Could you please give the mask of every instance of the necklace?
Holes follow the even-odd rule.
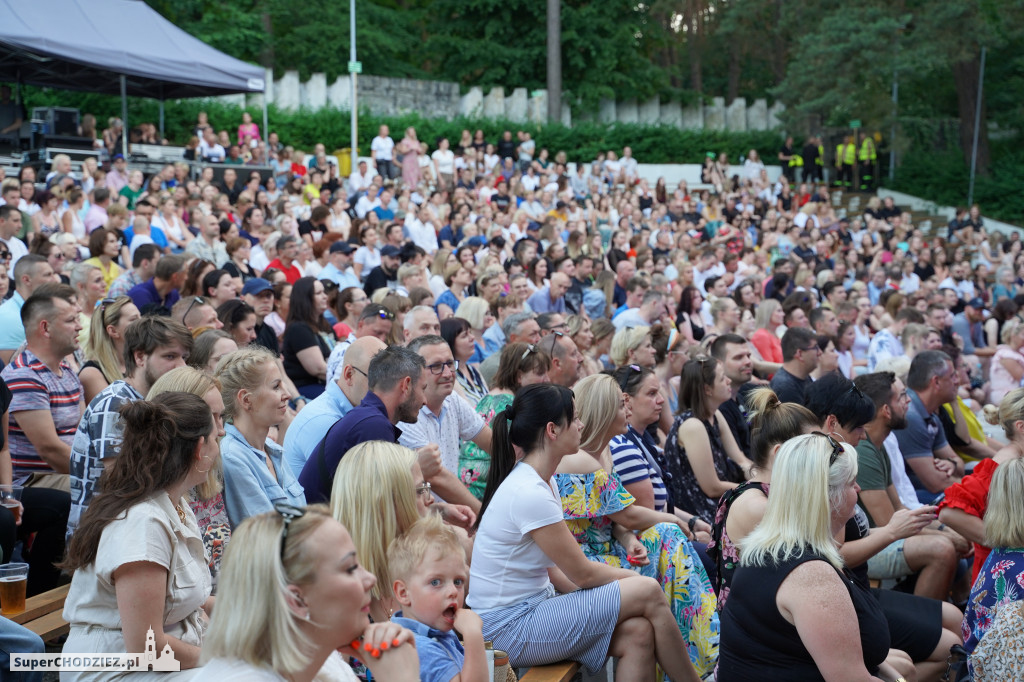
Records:
[[[182,524],[186,524],[186,514],[183,508],[179,504],[175,504],[175,509],[180,520]]]

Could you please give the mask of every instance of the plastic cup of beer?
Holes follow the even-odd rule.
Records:
[[[20,501],[24,487],[20,485],[6,485],[0,485],[0,506],[7,508],[14,514],[16,523],[19,523],[22,509]]]
[[[27,582],[29,567],[28,563],[9,563],[0,566],[0,615],[6,616],[18,614],[25,611]]]

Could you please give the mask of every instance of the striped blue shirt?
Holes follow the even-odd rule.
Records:
[[[613,462],[614,473],[618,475],[623,484],[627,485],[650,479],[654,492],[655,510],[660,511],[666,511],[668,498],[666,487],[660,474],[657,470],[649,461],[644,451],[639,447],[638,442],[642,442],[642,436],[630,425],[628,433],[614,437],[610,443],[610,449]]]

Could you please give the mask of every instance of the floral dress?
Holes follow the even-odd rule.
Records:
[[[491,460],[491,456],[472,441],[465,441],[461,448],[459,462],[459,477],[462,482],[476,498],[482,500],[484,493]],[[489,394],[482,397],[476,405],[476,412],[483,417],[486,424],[490,426],[495,416],[499,411],[503,410],[513,402],[514,396],[510,394]]]
[[[647,566],[633,566],[628,563],[626,549],[612,537],[612,520],[608,515],[621,511],[634,503],[634,499],[621,483],[617,475],[600,469],[590,474],[556,474],[555,479],[562,502],[563,514],[567,525],[589,560],[623,568],[629,568],[638,573],[659,580],[688,649],[691,662],[702,677],[712,671],[717,663],[719,646],[719,622],[714,591],[698,555],[676,524],[660,523],[636,535],[647,551],[650,562]]]
[[[196,517],[206,552],[212,581],[213,594],[216,594],[222,557],[231,536],[231,528],[222,492],[218,493],[208,500],[201,500],[194,492],[189,498],[189,505]]]
[[[718,608],[720,612],[723,610],[731,588],[731,582],[739,562],[739,555],[737,547],[729,536],[726,527],[727,519],[731,506],[740,495],[751,489],[759,489],[766,497],[769,492],[769,484],[754,481],[750,481],[740,485],[722,496],[714,520],[712,531],[712,540],[707,547],[708,554],[715,561],[718,568]]]
[[[676,417],[668,436],[664,452],[668,468],[674,474],[670,486],[670,494],[674,506],[697,516],[710,524],[715,517],[718,506],[719,499],[706,496],[700,486],[684,449],[678,438],[679,429],[686,420],[694,417],[692,410],[687,410]],[[726,454],[716,418],[712,417],[710,421],[700,420],[706,430],[710,446],[715,472],[719,480],[739,483],[743,482],[742,470]]]
[[[1024,548],[995,548],[988,556],[972,588],[962,624],[962,635],[967,653],[973,652],[995,620],[997,610],[1007,604],[1024,598]]]

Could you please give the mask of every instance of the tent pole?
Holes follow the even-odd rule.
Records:
[[[127,111],[126,76],[122,74],[120,77],[121,103],[123,128],[122,129],[122,154],[127,161],[128,156],[128,137],[129,133]]]

